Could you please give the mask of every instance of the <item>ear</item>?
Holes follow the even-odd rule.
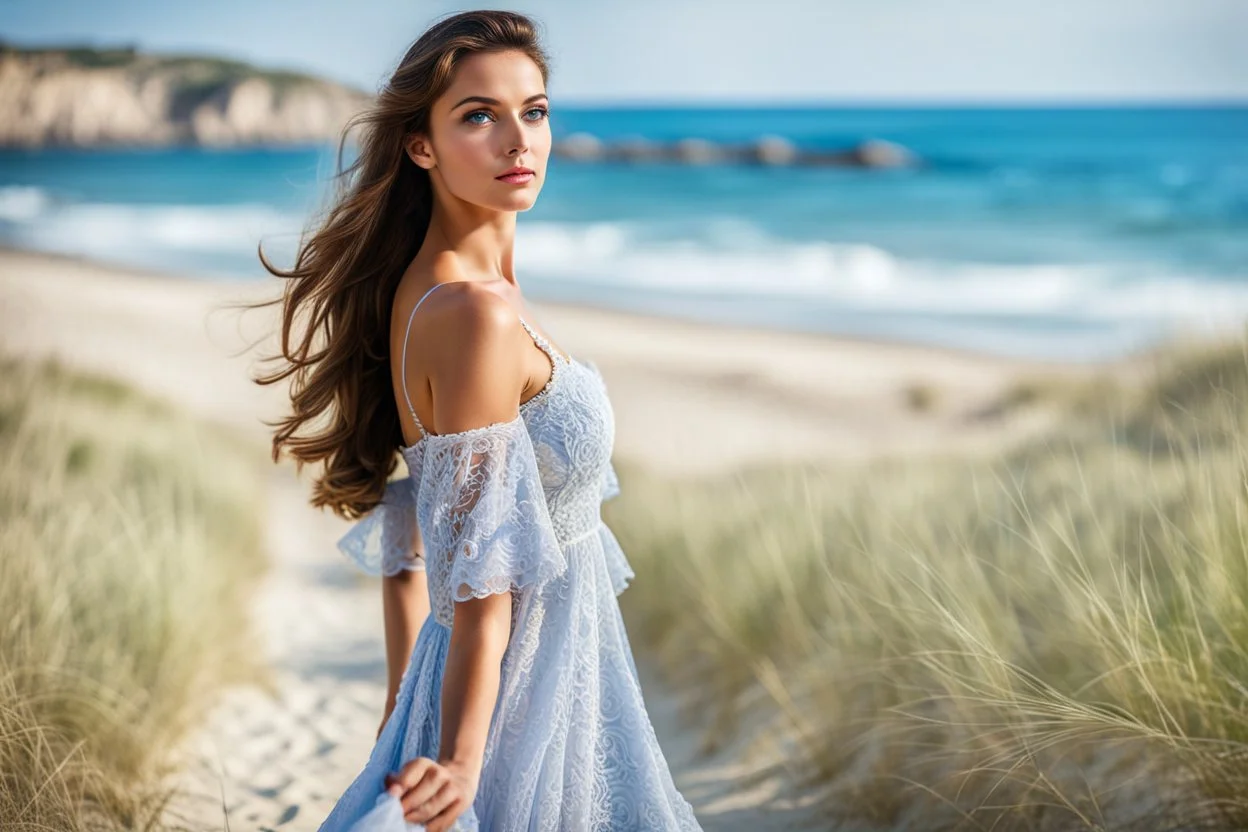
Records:
[[[409,158],[417,165],[427,170],[435,166],[436,162],[432,153],[432,148],[427,138],[421,134],[409,134],[405,139],[404,144],[405,150]]]

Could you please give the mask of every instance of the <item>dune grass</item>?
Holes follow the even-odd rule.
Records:
[[[226,683],[260,678],[247,637],[246,600],[264,569],[256,505],[261,501],[262,456],[222,432],[204,426],[111,380],[69,371],[55,363],[0,358],[0,828],[11,830],[158,829],[169,752]]]
[[[923,458],[831,467],[756,468],[716,480],[665,483],[625,466],[623,494],[603,509],[638,571],[637,589],[621,596],[631,633],[705,715],[708,748],[746,730],[777,763],[770,773],[823,807],[829,829],[1248,829],[1248,416],[1248,341],[1209,346],[1176,346],[1158,357],[1154,377],[1137,387],[1098,382],[1064,393],[1065,418],[1059,431],[988,460]]]

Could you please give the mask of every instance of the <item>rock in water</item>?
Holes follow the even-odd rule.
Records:
[[[893,142],[882,140],[868,140],[859,145],[851,151],[851,158],[858,164],[864,167],[875,168],[887,168],[910,167],[917,164],[917,157],[906,148]]]

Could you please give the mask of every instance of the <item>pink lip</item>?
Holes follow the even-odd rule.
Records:
[[[535,174],[531,171],[518,173],[510,173],[497,177],[498,180],[511,184],[523,184],[528,182],[535,178]]]

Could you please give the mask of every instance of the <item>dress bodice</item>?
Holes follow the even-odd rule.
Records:
[[[559,547],[564,551],[596,533],[602,524],[601,504],[618,486],[611,464],[615,423],[604,380],[594,363],[565,357],[548,348],[554,368],[546,388],[519,406],[518,422],[527,433],[540,482],[545,510]],[[499,424],[448,434],[427,434],[415,443],[401,448],[414,489],[417,521],[422,530],[438,527],[438,512],[448,509],[448,497],[464,494],[464,482],[457,482],[453,471],[471,471],[475,464],[458,458],[471,453],[485,460],[497,452],[500,440]],[[425,565],[428,576],[432,613],[439,622],[450,627],[456,594],[450,584],[452,564],[448,558],[427,557]]]

